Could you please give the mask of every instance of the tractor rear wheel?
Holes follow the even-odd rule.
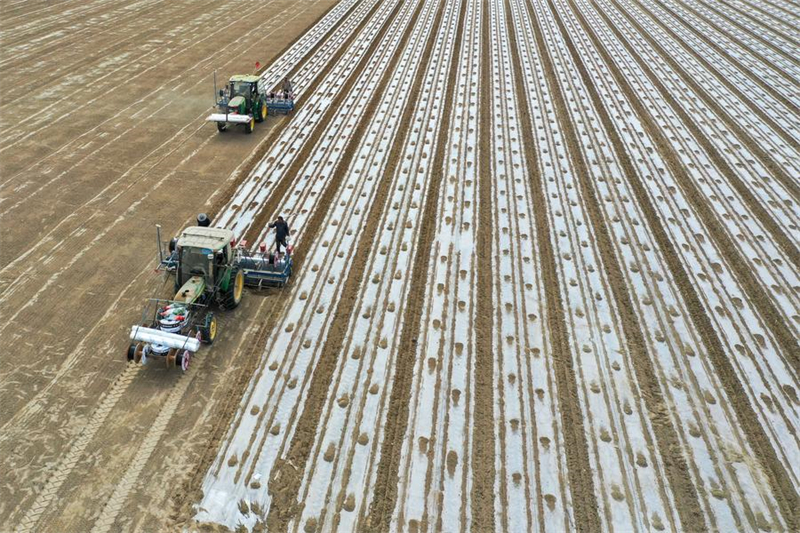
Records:
[[[255,118],[251,118],[249,122],[245,123],[245,133],[249,134],[253,132],[255,125]]]
[[[256,122],[263,122],[265,119],[268,113],[266,103],[262,101],[260,104],[258,111],[256,115]]]
[[[225,132],[227,129],[227,123],[217,122],[217,128],[219,132]]]
[[[224,291],[222,299],[222,308],[228,310],[236,308],[240,303],[243,295],[244,285],[244,274],[238,265],[232,266],[231,278],[229,282],[227,290]]]
[[[217,320],[213,313],[208,313],[203,325],[199,327],[200,337],[201,342],[209,345],[213,343],[217,334]]]

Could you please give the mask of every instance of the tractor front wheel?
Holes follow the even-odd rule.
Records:
[[[244,274],[237,265],[232,268],[231,277],[227,289],[223,292],[222,307],[227,310],[236,308],[240,303],[243,295],[244,287]]]
[[[213,313],[207,313],[204,324],[199,329],[201,342],[209,345],[213,343],[217,335],[217,320]]]
[[[255,118],[251,118],[249,122],[245,123],[245,133],[249,134],[253,132],[255,125]]]
[[[220,133],[225,132],[227,129],[227,123],[217,122],[217,128]]]

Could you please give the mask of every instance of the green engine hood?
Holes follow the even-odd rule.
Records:
[[[199,276],[193,276],[179,289],[175,296],[174,300],[179,302],[192,303],[202,295],[205,289],[205,282],[203,277]]]
[[[238,109],[245,104],[245,99],[243,96],[239,95],[240,96],[235,96],[228,104],[229,108],[234,109]]]

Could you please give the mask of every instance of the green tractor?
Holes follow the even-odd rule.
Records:
[[[206,121],[216,122],[219,133],[226,131],[230,125],[243,125],[247,134],[252,133],[256,122],[264,121],[268,113],[267,100],[266,95],[259,83],[261,79],[258,75],[235,75],[230,78],[228,86],[224,89],[219,90],[219,99],[215,102],[219,112],[210,115]]]
[[[218,333],[217,320],[210,308],[215,305],[224,311],[238,307],[243,295],[246,275],[240,266],[232,230],[209,227],[210,220],[204,215],[199,215],[198,226],[187,227],[180,236],[170,241],[168,255],[164,253],[159,236],[160,269],[174,274],[175,296],[171,299],[151,299],[145,307],[140,323],[131,327],[130,342],[127,355],[128,360],[143,364],[155,358],[165,360],[168,368],[177,366],[186,371],[192,357],[198,350],[201,344],[212,344]]]

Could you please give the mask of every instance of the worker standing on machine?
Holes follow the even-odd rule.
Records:
[[[293,91],[293,87],[291,82],[287,76],[283,78],[282,86],[282,90],[284,99],[289,99]]]
[[[276,239],[276,250],[279,254],[281,250],[281,245],[288,247],[286,240],[289,235],[290,237],[290,230],[289,226],[282,216],[278,216],[276,221],[268,225],[269,229],[273,228],[275,229]]]

